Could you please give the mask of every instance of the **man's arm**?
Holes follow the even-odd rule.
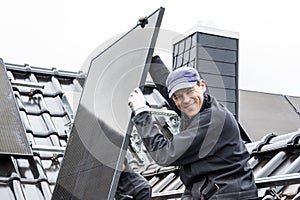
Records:
[[[209,152],[203,152],[200,156],[199,152],[207,134],[210,123],[209,117],[204,121],[200,123],[194,122],[192,126],[188,130],[181,131],[170,140],[166,139],[161,133],[159,128],[154,124],[151,113],[147,112],[143,112],[133,117],[133,121],[137,130],[141,137],[145,146],[151,157],[155,160],[157,164],[164,166],[175,165],[182,165],[187,164],[193,162],[201,157],[205,157]],[[204,145],[206,148],[211,150],[213,143],[205,144]]]
[[[149,72],[153,81],[155,84],[157,89],[160,93],[166,100],[172,109],[180,116],[181,113],[176,106],[174,102],[171,98],[169,98],[167,89],[166,84],[166,80],[170,72],[169,70],[158,55],[156,55],[152,57],[152,60],[151,65],[149,71]]]

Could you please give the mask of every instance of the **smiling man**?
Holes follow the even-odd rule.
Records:
[[[158,88],[164,97],[172,100],[181,114],[181,121],[180,132],[174,136],[169,140],[162,135],[159,129],[154,123],[154,121],[140,89],[136,88],[130,95],[128,101],[129,105],[135,116],[132,119],[151,157],[159,164],[163,166],[175,165],[180,166],[180,176],[181,180],[185,186],[185,191],[181,198],[185,200],[200,199],[244,200],[257,199],[257,191],[252,170],[248,164],[249,154],[240,136],[238,125],[233,115],[229,112],[227,108],[221,104],[212,96],[206,93],[206,85],[204,80],[200,76],[197,70],[191,67],[182,67],[173,71],[167,75],[166,82],[167,96],[160,85]],[[152,65],[150,71],[152,78],[156,84],[161,82],[163,76],[157,77],[157,75],[164,75],[167,69],[158,56],[154,56],[152,61]]]

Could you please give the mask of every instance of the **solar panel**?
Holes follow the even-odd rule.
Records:
[[[295,131],[299,129],[300,120],[299,116],[291,105],[283,95],[280,95],[263,93],[247,91],[240,91],[240,122],[247,132],[251,138],[255,141],[261,139],[265,135],[272,132],[279,135]]]
[[[19,109],[16,103],[11,85],[8,77],[7,72],[2,59],[0,59],[0,101],[0,154],[6,154],[13,155],[11,154],[22,155],[28,155],[32,156],[32,152],[28,141],[26,136],[26,132],[21,120]]]
[[[165,8],[160,8],[156,11],[142,20],[132,29],[117,40],[111,45],[103,51],[91,59],[87,78],[85,82],[82,95],[64,157],[52,198],[53,200],[62,199],[113,199],[116,189],[119,177],[121,166],[123,162],[133,125],[130,121],[131,113],[127,105],[128,97],[131,91],[136,87],[141,86],[142,88],[145,82],[163,14]]]
[[[297,112],[300,117],[300,97],[290,96],[286,96],[286,97],[292,105],[295,110],[295,112]],[[300,129],[300,126],[299,127]]]

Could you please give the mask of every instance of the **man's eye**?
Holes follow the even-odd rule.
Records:
[[[174,94],[174,99],[177,100],[178,100],[182,99],[182,96],[181,95],[177,95],[175,96]]]

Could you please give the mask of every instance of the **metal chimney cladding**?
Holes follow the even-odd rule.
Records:
[[[24,127],[22,123],[18,107],[16,103],[12,88],[8,77],[7,72],[2,59],[0,59],[0,94],[1,92],[0,99],[0,154],[13,155],[28,155],[32,156],[32,152],[28,141],[26,136],[26,132]]]

